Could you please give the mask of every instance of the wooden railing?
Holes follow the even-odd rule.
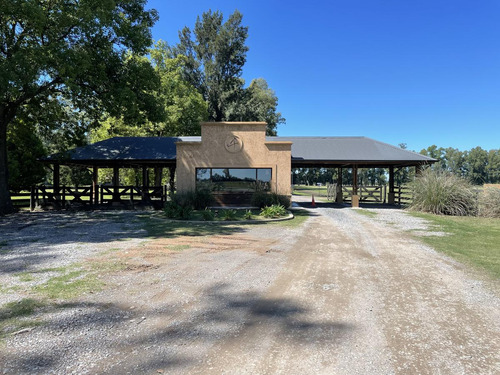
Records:
[[[97,186],[97,201],[96,195],[92,186],[73,187],[66,186],[62,186],[56,189],[52,186],[45,186],[35,186],[30,189],[23,189],[19,192],[11,192],[11,197],[13,202],[16,207],[30,207],[31,211],[38,207],[50,206],[53,208],[59,209],[66,208],[77,205],[85,207],[92,207],[96,205],[100,205],[111,204],[116,202],[126,204],[133,206],[138,203],[143,202],[159,207],[163,205],[167,198],[168,192],[168,186],[143,187],[137,186],[121,186],[117,188],[112,186],[102,185]]]

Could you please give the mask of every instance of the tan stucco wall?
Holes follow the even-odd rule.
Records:
[[[201,132],[202,138],[201,142],[177,142],[177,188],[179,192],[191,191],[195,189],[196,183],[196,168],[272,168],[271,188],[273,192],[286,195],[291,195],[291,142],[265,142],[266,122],[212,122],[201,124]],[[242,149],[237,152],[231,152],[226,149],[225,144],[229,136],[239,136],[242,141]]]

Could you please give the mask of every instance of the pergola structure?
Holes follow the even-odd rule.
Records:
[[[387,168],[389,173],[389,186],[388,203],[393,205],[395,196],[394,175],[395,169],[403,167],[414,167],[418,170],[423,165],[434,163],[437,160],[366,137],[266,137],[266,143],[284,143],[291,142],[291,168],[338,168],[337,201],[342,201],[342,168],[352,168],[353,181],[352,206],[359,206],[357,170],[360,168]],[[174,178],[177,162],[177,142],[193,143],[200,142],[202,137],[116,137],[110,139],[74,149],[62,154],[51,155],[41,161],[53,164],[54,178],[54,193],[60,192],[59,165],[78,166],[92,169],[92,203],[97,204],[99,200],[98,193],[98,177],[100,168],[113,168],[113,201],[120,201],[119,168],[142,168],[143,188],[148,187],[148,168],[168,168],[170,172],[170,190],[174,190]]]

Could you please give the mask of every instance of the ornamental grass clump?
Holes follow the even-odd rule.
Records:
[[[494,187],[485,187],[479,195],[479,204],[478,202],[479,209],[478,214],[480,216],[492,218],[500,218],[500,188]]]
[[[215,218],[215,213],[211,210],[209,208],[205,208],[205,210],[202,210],[201,213],[202,217],[204,221],[213,221]]]
[[[468,216],[472,216],[477,214],[477,193],[473,185],[464,179],[444,171],[436,171],[429,168],[421,173],[415,180],[412,185],[413,199],[409,209],[441,215]]]
[[[223,220],[228,221],[232,221],[236,220],[236,216],[237,214],[236,210],[232,209],[224,209],[223,212],[222,216]]]
[[[253,219],[252,215],[253,217],[251,210],[246,210],[245,214],[243,216],[244,219],[247,220],[251,220]]]
[[[287,211],[283,205],[270,205],[272,206],[267,206],[261,209],[261,211],[260,215],[266,218],[278,218],[287,215]]]

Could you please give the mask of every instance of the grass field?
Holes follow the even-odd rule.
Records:
[[[293,193],[294,195],[305,196],[309,196],[313,194],[316,196],[322,196],[326,197],[327,195],[327,187],[325,186],[314,186],[298,185],[294,185],[293,188]]]
[[[439,236],[422,237],[421,240],[437,250],[453,257],[461,262],[472,265],[480,269],[485,270],[495,278],[500,279],[500,219],[495,219],[476,217],[464,217],[442,216],[412,212],[412,215],[426,219],[436,226],[436,231],[443,231],[450,234],[448,236],[438,237]]]

